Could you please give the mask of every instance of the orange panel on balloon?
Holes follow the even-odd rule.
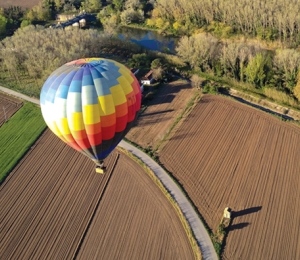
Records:
[[[85,130],[81,130],[77,131],[72,131],[72,135],[74,138],[77,143],[79,141],[87,138],[87,135]]]
[[[82,147],[81,149],[75,141],[73,142],[67,142],[67,144],[73,148],[78,151],[81,151],[82,149]]]
[[[127,102],[120,105],[115,106],[116,113],[116,117],[118,117],[118,118],[122,116],[127,115],[128,111],[128,108],[127,103]]]
[[[114,114],[103,116],[101,116],[101,125],[102,129],[104,127],[114,126],[116,122],[116,115],[114,112]]]
[[[90,125],[85,125],[86,132],[89,136],[90,135],[101,133],[101,122],[98,123]]]
[[[87,149],[91,147],[91,145],[87,137],[81,140],[76,140],[79,146],[84,147],[84,149]]]

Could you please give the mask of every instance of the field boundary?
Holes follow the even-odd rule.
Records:
[[[203,259],[218,259],[217,255],[212,242],[209,234],[190,201],[177,183],[152,159],[137,148],[124,141],[122,141],[117,148],[121,150],[125,148],[126,153],[138,162],[142,166],[146,169],[155,182],[162,190],[162,191],[170,201],[177,211],[186,231],[189,238],[192,239],[191,242],[192,248],[199,252],[199,253],[195,255],[197,259],[201,259],[201,253]]]
[[[118,153],[117,153],[114,159],[113,164],[110,168],[109,166],[109,172],[107,172],[104,174],[108,177],[107,178],[103,186],[103,189],[97,201],[94,209],[89,219],[82,235],[77,246],[73,256],[72,259],[76,259],[78,255],[85,238],[87,234],[95,216],[102,198],[106,190],[108,184],[111,178],[113,172],[117,163],[120,154]]]

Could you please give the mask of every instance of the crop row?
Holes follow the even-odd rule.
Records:
[[[4,124],[0,127],[0,148],[1,146],[0,155],[0,182],[2,182],[7,175],[11,170],[19,161],[27,150],[30,149],[33,144],[42,133],[46,126],[43,120],[42,116],[38,107],[34,105],[29,103],[25,103],[23,107],[12,117]]]

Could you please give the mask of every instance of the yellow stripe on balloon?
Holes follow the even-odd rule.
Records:
[[[115,109],[112,95],[107,95],[103,96],[98,96],[99,103],[101,108],[100,111],[100,116],[113,114],[115,113]]]
[[[122,76],[124,76],[130,85],[131,84],[132,84],[134,80],[134,78],[133,78],[130,70],[129,70],[125,67],[119,70],[121,72]]]
[[[69,127],[68,121],[67,118],[62,118],[57,121],[57,126],[62,135],[67,135],[71,133]]]
[[[72,114],[68,116],[69,121],[68,119],[69,126],[71,131],[79,131],[84,129],[84,125],[82,113],[80,112],[73,112]]]
[[[124,92],[121,86],[122,85],[117,85],[110,88],[110,89],[113,99],[115,106],[120,105],[126,102],[126,95],[125,97]]]
[[[84,124],[95,124],[100,122],[100,112],[99,105],[97,104],[90,104],[92,105],[87,105],[83,106],[83,116]]]
[[[125,94],[126,95],[132,92],[133,90],[133,89],[131,85],[124,76],[120,76],[118,79],[118,81],[122,87]]]

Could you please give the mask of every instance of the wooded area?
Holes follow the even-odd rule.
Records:
[[[39,4],[26,11],[16,7],[0,10],[0,31],[9,28],[13,30],[20,25],[24,30],[18,29],[12,37],[2,41],[0,59],[2,72],[5,84],[13,79],[20,85],[24,83],[32,85],[31,90],[41,85],[46,76],[55,68],[70,60],[81,57],[102,56],[113,53],[118,56],[122,51],[128,60],[132,55],[143,51],[134,45],[127,42],[122,43],[116,36],[118,26],[135,23],[147,28],[151,27],[160,31],[182,36],[176,49],[178,56],[194,71],[204,72],[219,78],[229,78],[238,83],[242,83],[247,90],[257,92],[284,105],[298,107],[300,98],[300,83],[299,78],[300,54],[296,47],[300,41],[299,34],[300,19],[297,14],[300,8],[296,1],[279,0],[279,2],[267,1],[263,3],[255,1],[204,0],[200,2],[195,0],[113,0],[109,1],[93,0],[41,0]],[[79,31],[73,30],[67,31],[71,26],[59,31],[53,31],[27,25],[46,22],[61,13],[70,13],[77,14],[81,12],[93,12],[97,17],[98,26],[102,26],[107,34],[94,30]],[[273,47],[266,47],[265,40]],[[183,75],[191,76],[191,70]],[[249,38],[256,39],[249,42]],[[32,91],[31,95],[38,91]]]
[[[227,31],[228,34],[238,32],[255,36],[263,39],[272,40],[278,39],[282,41],[286,41],[298,43],[300,39],[298,34],[300,26],[300,20],[299,16],[300,6],[298,1],[293,1],[283,0],[273,1],[269,0],[264,2],[260,1],[234,0],[204,0],[200,1],[194,0],[156,0],[155,8],[151,16],[155,19],[162,19],[161,25],[167,27],[173,28],[173,30],[191,31],[192,28],[199,27],[208,26],[207,30],[216,31]]]
[[[132,53],[137,53],[141,51],[140,47],[128,41],[123,41],[111,35],[94,30],[79,30],[75,28],[71,30],[53,29],[30,25],[22,29],[17,30],[13,36],[5,38],[0,46],[0,72],[3,76],[1,77],[9,83],[9,79],[14,81],[10,87],[17,88],[23,92],[31,96],[38,96],[42,85],[46,78],[57,68],[65,63],[75,59],[93,57],[106,57],[112,54],[121,56],[127,58],[131,57]]]

